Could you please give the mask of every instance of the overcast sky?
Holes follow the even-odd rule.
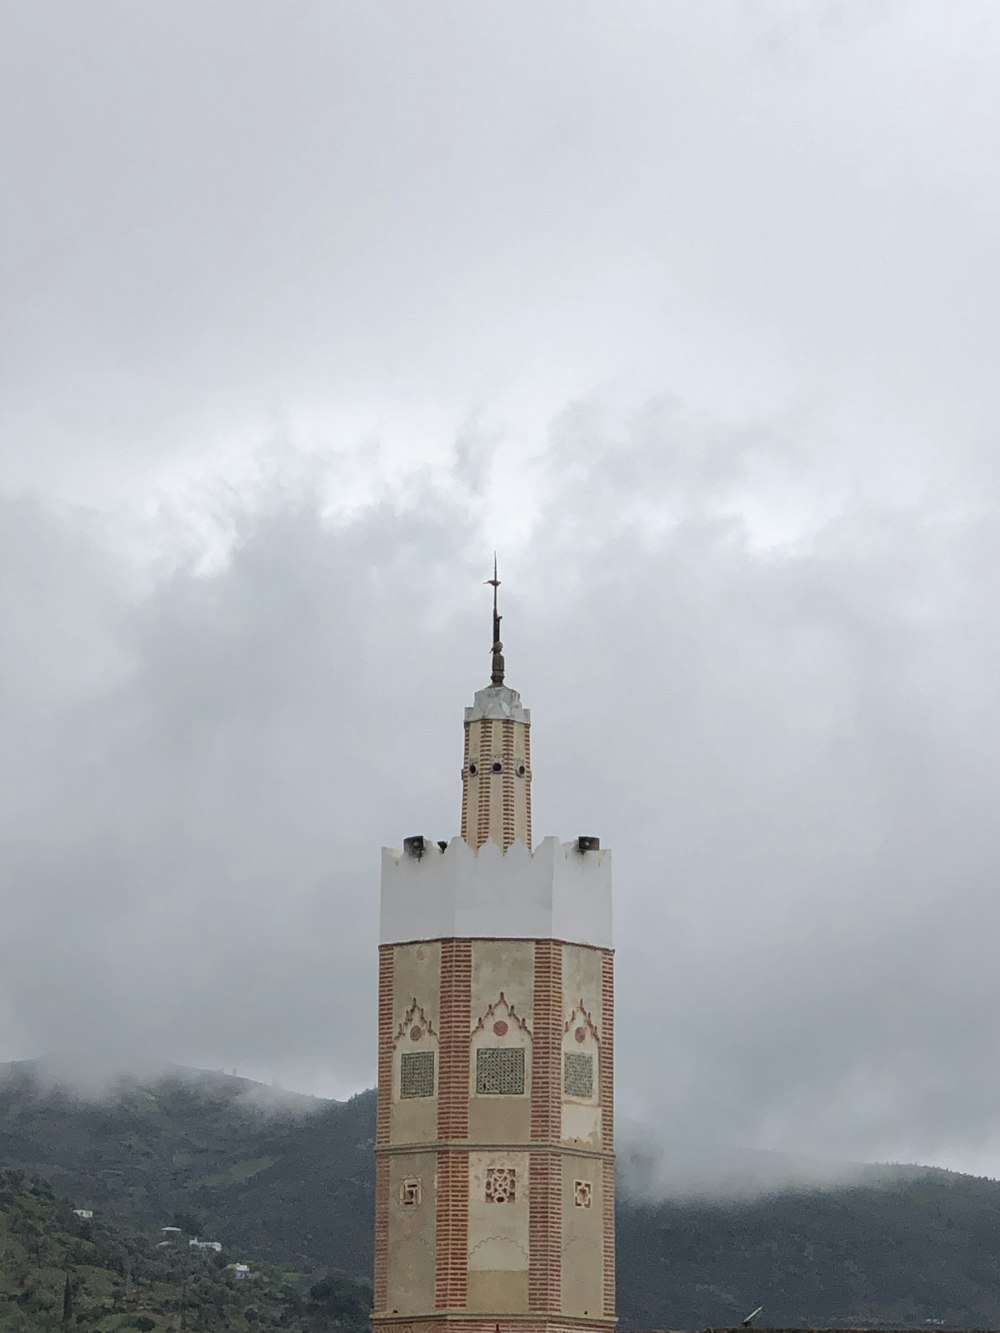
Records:
[[[147,1057],[229,1069],[338,1097],[372,1083],[379,848],[418,831],[444,838],[458,831],[462,708],[489,677],[488,564],[500,548],[508,678],[532,709],[537,834],[597,833],[615,851],[620,1105],[683,1152],[691,1139],[853,1158],[928,1161],[1000,1175],[1000,629],[1000,373],[1000,9],[990,0],[606,0],[396,3],[11,0],[0,8],[0,623],[0,1060],[67,1050],[117,1062]]]

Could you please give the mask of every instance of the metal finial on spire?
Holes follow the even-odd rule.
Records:
[[[493,587],[493,639],[491,651],[493,661],[491,679],[492,686],[501,686],[504,682],[504,674],[505,666],[503,654],[503,646],[500,636],[500,628],[502,617],[498,611],[498,590],[500,583],[497,572],[497,557],[494,551],[494,564],[493,577],[485,582]]]

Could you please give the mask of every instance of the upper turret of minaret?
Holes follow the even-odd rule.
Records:
[[[504,683],[505,666],[497,598],[499,583],[495,558],[493,578],[487,581],[493,588],[493,627],[491,684],[476,692],[473,705],[465,709],[465,735],[461,827],[462,838],[475,850],[491,840],[505,851],[517,841],[531,848],[531,826],[530,711],[522,706],[519,693]]]

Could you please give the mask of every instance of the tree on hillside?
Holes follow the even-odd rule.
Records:
[[[310,1288],[308,1293],[310,1305],[335,1321],[352,1325],[366,1322],[370,1300],[370,1292],[356,1282],[329,1274]]]

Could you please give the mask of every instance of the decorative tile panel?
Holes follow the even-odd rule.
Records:
[[[566,1095],[590,1099],[594,1094],[594,1082],[593,1059],[592,1055],[575,1052],[566,1052],[564,1056],[564,1091]]]
[[[514,1203],[516,1198],[516,1169],[499,1167],[486,1169],[485,1198],[488,1203]]]
[[[476,1094],[495,1095],[519,1095],[525,1092],[525,1064],[523,1048],[479,1048],[476,1053]]]
[[[400,1204],[405,1207],[418,1207],[422,1200],[422,1186],[420,1178],[407,1178],[401,1183],[399,1191]]]
[[[400,1097],[405,1098],[431,1097],[435,1092],[435,1058],[433,1050],[432,1051],[404,1052],[401,1057],[400,1070]]]

